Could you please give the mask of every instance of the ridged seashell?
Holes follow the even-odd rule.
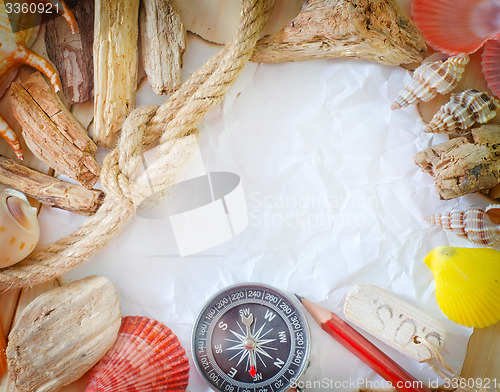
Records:
[[[500,6],[497,0],[412,0],[412,19],[418,26],[428,44],[435,49],[448,54],[466,53],[471,54],[480,48],[486,40],[500,32],[499,16],[500,12]]]
[[[500,320],[500,260],[500,251],[489,248],[458,248],[443,246],[432,250],[424,260],[434,275],[436,290],[436,299],[442,311],[448,318],[457,323],[469,327],[484,327],[494,324]]]
[[[86,388],[85,392],[152,392],[161,391],[180,392],[185,391],[188,384],[189,374],[189,363],[185,351],[175,334],[167,327],[158,321],[144,317],[134,316],[123,317],[118,338],[114,345],[95,367],[91,371],[89,382]]]
[[[482,56],[482,72],[486,81],[488,86],[494,94],[498,97],[500,97],[500,40],[496,39],[491,39],[486,42],[484,48]]]
[[[466,238],[470,241],[477,244],[491,246],[495,246],[500,244],[500,204],[491,205],[485,209],[474,206],[469,208],[464,211],[453,211],[446,213],[425,217],[426,221],[441,227],[445,230],[450,231],[456,235]]]
[[[474,123],[485,123],[495,117],[500,108],[500,101],[485,92],[480,92],[473,89],[467,89],[461,93],[452,95],[449,102],[442,106],[425,129],[424,131],[432,133],[459,132],[468,130]]]
[[[469,61],[469,56],[465,54],[449,57],[446,61],[434,61],[425,63],[418,67],[414,72],[411,80],[405,88],[400,93],[398,97],[391,106],[391,109],[398,109],[409,105],[420,100],[426,102],[431,100],[438,94],[446,94],[455,88],[460,80]]]
[[[0,190],[0,269],[16,263],[22,260],[32,252],[39,239],[39,226],[37,218],[37,210],[30,205],[24,194],[12,189],[5,188]]]

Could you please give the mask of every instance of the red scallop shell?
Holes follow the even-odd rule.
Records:
[[[187,356],[176,335],[165,325],[155,320],[144,317],[134,316],[123,317],[118,337],[114,345],[94,367],[91,371],[90,378],[85,392],[157,392],[161,391],[182,392],[187,388],[190,368]]]
[[[498,97],[500,97],[500,41],[497,39],[491,39],[486,42],[483,53],[482,58],[482,71],[485,79],[491,91]]]
[[[500,32],[500,4],[494,0],[412,0],[412,18],[421,31],[427,43],[435,49],[451,55],[462,53],[470,54],[476,51],[490,38]]]

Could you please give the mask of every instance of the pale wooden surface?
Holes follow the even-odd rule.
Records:
[[[474,333],[469,341],[467,355],[462,370],[462,376],[465,378],[497,378],[497,391],[500,391],[500,322],[492,326],[481,329],[475,329]]]

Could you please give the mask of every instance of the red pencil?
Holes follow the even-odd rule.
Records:
[[[423,383],[417,380],[379,349],[342,319],[333,313],[306,299],[296,295],[306,309],[320,326],[329,334],[386,380],[390,382],[394,388],[401,392],[432,392]]]

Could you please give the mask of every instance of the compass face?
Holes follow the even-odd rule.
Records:
[[[279,392],[288,390],[292,382],[298,379],[305,369],[308,361],[309,347],[309,332],[306,321],[302,313],[292,300],[272,287],[253,284],[245,284],[231,287],[219,293],[209,300],[196,321],[193,333],[193,351],[195,363],[198,369],[214,390],[234,392]]]

